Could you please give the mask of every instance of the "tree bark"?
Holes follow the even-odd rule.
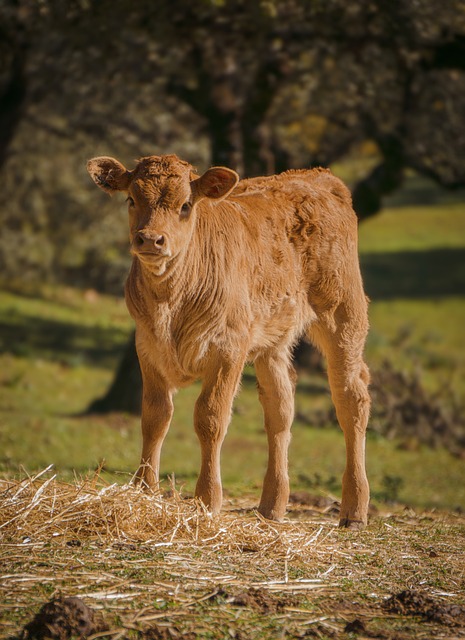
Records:
[[[107,413],[115,411],[119,411],[139,415],[141,411],[142,395],[142,378],[139,363],[135,346],[135,335],[133,331],[131,335],[122,359],[119,365],[114,378],[108,390],[104,396],[91,402],[86,413]]]
[[[0,27],[0,39],[4,40],[4,45],[10,54],[10,59],[9,72],[4,86],[0,88],[0,169],[7,160],[9,147],[22,116],[26,93],[26,80],[25,73],[26,51],[26,46],[22,40],[17,34],[22,35],[22,31],[18,24],[17,32],[13,35],[5,32]]]
[[[393,158],[387,158],[377,166],[372,172],[355,186],[352,196],[354,209],[358,216],[359,222],[368,218],[378,213],[382,207],[382,197],[391,193],[403,183],[404,164],[400,162],[393,162]]]

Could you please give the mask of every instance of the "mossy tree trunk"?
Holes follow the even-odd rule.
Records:
[[[19,23],[7,30],[4,26],[0,25],[0,55],[3,59],[3,65],[6,70],[2,75],[4,81],[0,89],[0,169],[7,159],[10,145],[22,116],[27,84],[25,70],[27,47],[22,27]]]
[[[114,378],[107,392],[102,397],[92,401],[87,410],[88,413],[99,413],[122,412],[134,414],[140,414],[141,410],[142,394],[142,378],[135,346],[135,335],[133,331],[128,342],[124,353],[117,370]]]

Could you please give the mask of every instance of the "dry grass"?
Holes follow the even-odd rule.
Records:
[[[359,533],[338,530],[331,503],[319,509],[310,504],[292,505],[291,520],[275,524],[261,518],[244,499],[236,503],[229,502],[220,517],[213,518],[197,500],[183,498],[173,487],[168,496],[146,493],[133,486],[102,486],[98,476],[71,484],[61,483],[47,470],[38,476],[0,482],[0,613],[4,622],[0,637],[16,637],[26,622],[54,595],[77,596],[102,613],[110,629],[104,634],[113,638],[132,637],[178,637],[189,632],[198,637],[311,637],[335,637],[355,618],[363,621],[378,638],[431,637],[465,637],[462,612],[442,623],[427,621],[420,609],[414,617],[388,613],[382,606],[389,596],[408,588],[419,590],[440,603],[463,604],[465,591],[465,518],[457,514],[416,514],[407,510],[375,517],[366,531]]]

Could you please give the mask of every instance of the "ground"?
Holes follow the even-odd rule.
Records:
[[[48,472],[40,477],[2,484],[2,537],[0,588],[1,612],[4,621],[0,638],[43,637],[43,620],[47,619],[50,637],[67,638],[80,626],[110,638],[352,638],[359,637],[388,639],[465,637],[465,517],[460,514],[415,511],[398,507],[389,512],[372,514],[368,528],[360,533],[337,528],[337,505],[300,491],[284,523],[269,523],[251,508],[254,499],[229,499],[222,515],[213,519],[199,504],[173,490],[166,496],[145,494],[135,487],[115,485],[103,486],[98,478],[75,484],[62,484]],[[80,598],[67,605],[66,598]]]

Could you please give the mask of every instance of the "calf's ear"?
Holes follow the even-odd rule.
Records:
[[[191,183],[194,193],[199,197],[206,197],[218,200],[227,196],[235,187],[239,180],[238,174],[234,171],[225,167],[213,167],[206,171],[202,176]]]
[[[113,158],[104,156],[94,158],[88,161],[87,165],[87,169],[92,179],[98,187],[111,195],[117,191],[124,191],[128,189],[131,173],[121,163]]]

